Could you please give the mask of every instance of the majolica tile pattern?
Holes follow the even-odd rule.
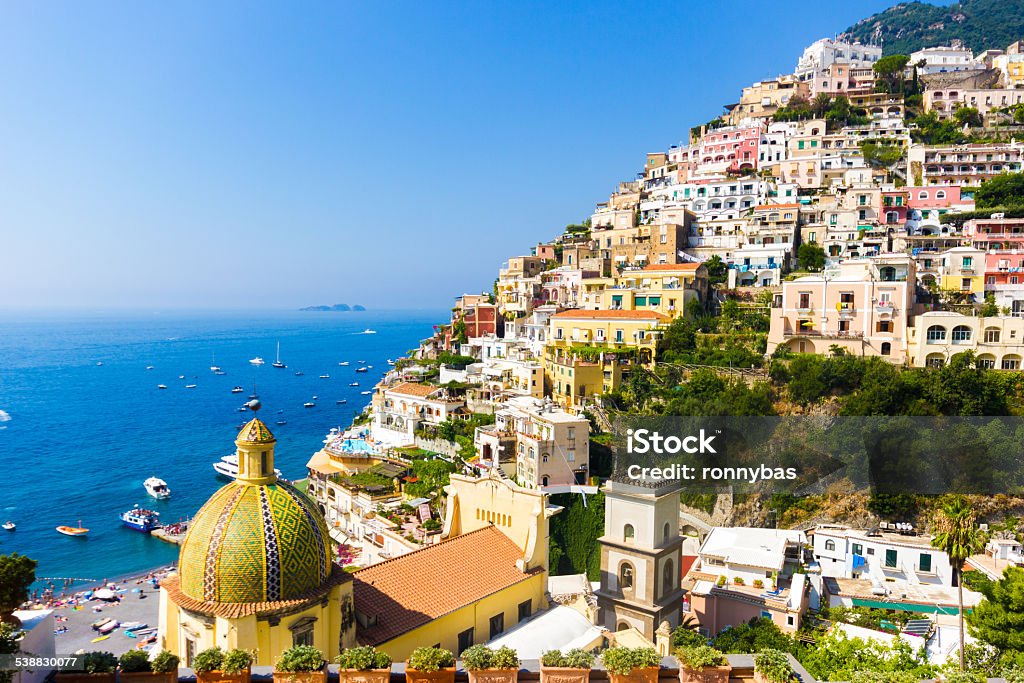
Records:
[[[183,543],[179,559],[180,586],[185,595],[197,600],[226,603],[253,603],[292,599],[319,587],[327,580],[331,569],[327,526],[311,501],[290,485],[279,482],[265,485],[257,485],[235,482],[225,486],[215,493],[197,514]]]

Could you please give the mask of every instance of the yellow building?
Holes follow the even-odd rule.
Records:
[[[160,596],[160,646],[179,655],[186,666],[190,666],[196,653],[212,646],[255,650],[257,665],[271,665],[284,649],[300,644],[314,645],[330,658],[355,641],[351,576],[333,564],[327,526],[313,502],[292,486],[277,480],[274,469],[275,437],[261,420],[254,418],[243,427],[236,440],[239,470],[236,480],[219,489],[196,514],[181,548],[178,572],[162,581]]]
[[[946,251],[943,255],[943,266],[940,279],[940,287],[944,290],[969,294],[974,300],[981,302],[984,297],[985,284],[986,252],[981,249],[973,247],[956,247]]]
[[[707,266],[697,263],[681,263],[677,264],[653,264],[638,270],[627,270],[616,276],[608,278],[588,279],[583,282],[585,291],[584,298],[585,306],[607,311],[620,310],[656,311],[672,319],[684,314],[687,302],[694,299],[701,301],[706,300],[708,289]]]
[[[451,474],[442,542],[354,572],[355,617],[359,626],[358,642],[385,650],[396,662],[405,659],[416,647],[438,645],[457,653],[474,644],[485,643],[547,606],[546,597],[549,510],[543,492],[524,488],[496,475],[478,478]]]

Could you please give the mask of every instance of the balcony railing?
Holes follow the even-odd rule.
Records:
[[[848,338],[859,339],[864,337],[863,332],[855,331],[829,330],[822,331],[811,329],[804,329],[802,330],[785,330],[783,334],[786,337],[813,337],[831,339],[844,339]]]

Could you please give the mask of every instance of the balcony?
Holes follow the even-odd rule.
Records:
[[[863,332],[856,331],[828,330],[821,331],[812,329],[806,329],[800,330],[790,330],[788,329],[783,332],[783,337],[811,337],[829,339],[859,339],[864,337]]]

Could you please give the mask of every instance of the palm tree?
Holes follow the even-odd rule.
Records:
[[[934,521],[935,534],[931,542],[932,547],[942,550],[948,555],[958,589],[959,650],[961,671],[965,669],[964,634],[962,572],[966,560],[980,549],[980,539],[976,525],[976,514],[963,496],[956,495],[943,504]]]

